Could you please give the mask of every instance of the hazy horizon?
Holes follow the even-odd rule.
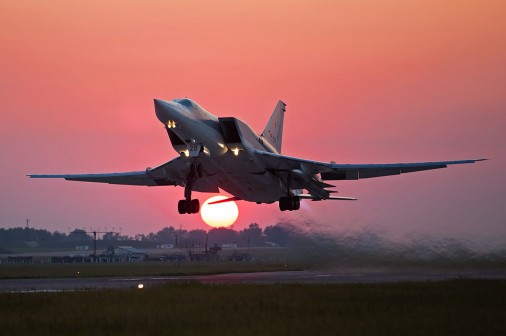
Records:
[[[493,240],[506,243],[506,184],[504,179],[506,132],[506,66],[506,45],[505,4],[501,2],[453,1],[439,3],[392,1],[378,3],[319,0],[311,3],[278,1],[203,3],[194,1],[168,2],[79,2],[55,1],[50,4],[33,1],[0,2],[0,152],[2,167],[0,178],[0,227],[23,226],[29,217],[31,227],[65,231],[70,227],[121,227],[123,232],[154,231],[165,226],[207,229],[199,215],[179,216],[176,202],[182,198],[182,188],[117,186],[52,180],[30,180],[24,175],[34,173],[90,173],[141,170],[164,163],[177,156],[154,112],[153,98],[168,99],[188,96],[216,116],[236,116],[261,132],[279,98],[287,104],[282,154],[321,161],[347,163],[412,162],[486,158],[490,161],[406,175],[356,181],[335,181],[340,196],[358,197],[356,202],[303,202],[299,212],[281,213],[277,206],[238,202],[239,218],[235,225],[238,230],[256,221],[263,227],[285,220],[321,232],[377,230],[393,237],[417,233],[469,239],[482,243]],[[195,194],[202,202],[215,194]]]

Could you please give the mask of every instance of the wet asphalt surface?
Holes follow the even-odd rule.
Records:
[[[63,278],[23,279],[6,279],[0,280],[0,292],[44,292],[61,291],[136,288],[142,283],[144,288],[159,285],[169,285],[173,283],[182,283],[193,282],[207,284],[263,284],[267,285],[279,283],[322,284],[369,283],[385,283],[431,281],[440,281],[454,279],[506,279],[506,271],[501,270],[495,271],[432,272],[427,271],[419,272],[386,271],[382,270],[362,271],[294,271],[226,274],[212,275],[178,276],[155,276],[121,277],[83,278]]]

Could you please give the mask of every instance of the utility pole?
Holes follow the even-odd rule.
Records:
[[[96,261],[97,257],[97,251],[96,253],[97,247],[97,234],[105,234],[109,233],[113,234],[118,232],[112,231],[106,231],[94,230],[90,231],[82,230],[83,233],[89,234],[93,234],[93,251],[94,249],[93,256],[93,260]]]
[[[28,230],[29,226],[30,219],[26,219],[26,227]]]
[[[117,232],[111,231],[101,231],[95,230],[91,231],[86,231],[87,234],[93,233],[93,239],[94,243],[93,245],[94,251],[93,256],[95,262],[97,258],[97,251],[96,253],[97,245],[97,234],[118,233]]]
[[[93,255],[95,261],[96,259],[96,243],[97,231],[93,231],[94,248],[94,252]]]

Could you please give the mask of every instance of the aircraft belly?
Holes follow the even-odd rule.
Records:
[[[254,202],[271,203],[279,200],[280,197],[284,195],[277,181],[274,181],[276,183],[268,183],[273,181],[263,180],[259,180],[255,177],[252,179],[247,178],[243,175],[237,176],[231,175],[222,183],[220,183],[220,188],[237,197],[243,200]]]
[[[218,178],[220,188],[237,197],[243,200],[254,202],[271,203],[279,200],[284,194],[280,187],[279,180],[268,172],[263,169],[265,168],[256,166],[254,162],[237,157],[222,159],[220,165],[221,174]]]

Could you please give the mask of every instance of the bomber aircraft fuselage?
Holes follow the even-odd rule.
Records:
[[[343,164],[319,162],[281,155],[281,151],[284,115],[286,106],[282,101],[278,102],[263,132],[259,134],[244,122],[234,117],[218,117],[208,112],[192,100],[186,98],[169,101],[154,99],[156,116],[165,128],[172,146],[180,156],[155,168],[132,172],[97,174],[35,175],[27,175],[33,178],[63,178],[67,180],[129,185],[158,186],[180,186],[184,188],[184,198],[178,202],[178,213],[198,213],[200,206],[199,200],[192,198],[192,191],[217,193],[222,189],[233,196],[215,203],[239,200],[261,203],[279,202],[280,211],[300,209],[300,199],[321,200],[357,200],[349,197],[338,197],[331,195],[334,191],[327,189],[335,186],[324,182],[328,180],[352,180],[393,175],[442,168],[455,164],[473,163],[484,159],[432,162],[379,164]]]

